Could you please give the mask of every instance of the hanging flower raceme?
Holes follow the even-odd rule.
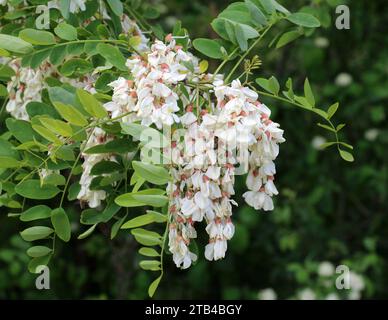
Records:
[[[232,222],[232,206],[238,204],[233,200],[235,175],[248,171],[247,182],[248,191],[243,195],[247,203],[256,209],[273,210],[272,196],[278,194],[274,182],[275,166],[273,162],[279,153],[278,144],[284,142],[283,133],[278,124],[270,121],[270,109],[258,101],[258,94],[247,87],[242,86],[239,79],[225,85],[222,75],[200,73],[199,60],[176,44],[174,39],[168,35],[166,44],[157,40],[144,55],[135,55],[126,62],[133,79],[120,78],[110,84],[113,89],[112,101],[104,105],[113,117],[126,115],[122,119],[123,123],[139,122],[146,127],[154,125],[161,130],[165,126],[179,128],[183,133],[181,138],[173,139],[171,146],[163,151],[171,157],[173,182],[169,183],[167,190],[171,200],[169,206],[172,221],[169,227],[169,248],[178,267],[187,268],[198,258],[190,249],[191,239],[197,238],[196,225],[205,220],[209,243],[205,249],[205,257],[209,260],[217,260],[225,257],[227,249],[227,241],[233,237],[235,228]],[[199,84],[205,86],[206,90],[200,90]]]

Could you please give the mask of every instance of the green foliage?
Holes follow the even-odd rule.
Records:
[[[70,241],[71,234],[70,223],[67,215],[64,209],[62,208],[56,208],[58,209],[54,209],[51,213],[51,222],[54,228],[56,235],[62,240],[66,242]]]

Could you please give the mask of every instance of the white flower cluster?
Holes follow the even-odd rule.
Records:
[[[134,80],[128,80],[122,77],[110,84],[113,89],[112,101],[105,104],[112,117],[123,116],[122,122],[132,122],[137,121],[146,126],[155,125],[159,130],[166,126],[179,125],[183,133],[181,138],[173,140],[170,148],[165,148],[164,155],[168,154],[171,158],[173,181],[167,188],[167,193],[171,196],[170,211],[172,218],[169,235],[169,248],[178,267],[187,268],[198,258],[190,249],[190,241],[197,236],[194,224],[206,220],[209,243],[205,249],[205,257],[209,260],[217,260],[225,257],[227,242],[233,237],[235,228],[231,220],[232,205],[238,205],[231,197],[234,193],[235,172],[239,164],[244,166],[243,171],[248,172],[247,184],[249,191],[244,194],[245,201],[256,209],[273,210],[272,196],[279,194],[273,182],[276,170],[273,162],[279,152],[278,144],[284,142],[283,133],[278,124],[269,119],[270,111],[265,105],[259,102],[257,93],[247,87],[242,86],[238,79],[229,84],[224,84],[222,75],[200,74],[198,59],[178,46],[172,37],[167,36],[167,44],[157,41],[151,46],[150,51],[142,56],[136,55],[126,62]],[[208,90],[201,91],[197,88],[203,82]]]
[[[14,118],[24,120],[29,120],[29,117],[26,111],[26,106],[29,102],[36,101],[41,101],[41,92],[44,87],[44,75],[49,74],[53,71],[51,65],[47,63],[42,64],[39,68],[35,70],[27,67],[21,67],[21,59],[16,59],[9,61],[8,65],[14,70],[15,74],[7,84],[7,90],[9,94],[9,100],[6,106],[6,109]]]
[[[91,190],[91,184],[94,177],[91,173],[91,169],[92,169],[94,165],[104,160],[116,161],[113,155],[104,153],[100,154],[89,154],[83,153],[82,156],[84,160],[83,165],[82,163],[83,171],[80,180],[81,189],[77,197],[79,200],[87,202],[89,207],[95,208],[101,205],[101,201],[105,200],[106,196],[106,192],[103,190]],[[103,129],[96,127],[90,133],[90,137],[86,142],[84,146],[84,150],[86,150],[97,145],[103,144],[109,141],[110,138]]]
[[[29,121],[29,116],[26,110],[27,104],[34,101],[38,102],[42,101],[42,90],[48,87],[44,80],[47,77],[56,77],[64,83],[68,83],[77,88],[81,88],[92,93],[96,92],[94,88],[95,76],[91,75],[86,75],[79,79],[72,79],[58,75],[57,68],[47,61],[42,64],[36,69],[21,66],[21,60],[18,58],[8,61],[9,62],[4,61],[8,66],[12,68],[15,73],[11,78],[7,85],[7,90],[9,94],[9,100],[6,106],[6,109],[14,118]]]
[[[205,257],[209,260],[217,260],[225,257],[228,241],[234,236],[234,226],[231,220],[232,206],[238,204],[230,198],[234,193],[234,178],[236,165],[245,163],[249,170],[247,185],[250,190],[244,196],[248,204],[258,209],[273,210],[272,195],[278,193],[273,183],[275,168],[273,161],[279,153],[278,144],[284,141],[279,125],[269,120],[270,111],[266,106],[257,101],[258,95],[248,87],[243,87],[237,79],[230,86],[224,85],[219,76],[212,89],[217,100],[209,106],[209,110],[202,110],[198,119],[194,114],[192,105],[186,106],[186,112],[180,119],[185,130],[183,143],[173,143],[172,158],[176,168],[173,175],[174,180],[172,201],[170,210],[173,214],[173,220],[170,231],[170,250],[174,255],[174,260],[179,268],[183,262],[183,268],[188,267],[190,263],[189,258],[195,256],[187,249],[191,238],[196,238],[196,232],[192,231],[193,222],[201,222],[204,218],[207,224],[206,229],[209,236],[209,243],[205,249]]]
[[[127,80],[121,77],[110,84],[113,89],[112,101],[105,104],[106,109],[112,113],[112,117],[129,113],[129,115],[123,121],[141,121],[141,124],[148,126],[154,123],[159,130],[164,125],[171,125],[179,122],[179,118],[176,114],[180,109],[178,105],[179,97],[177,90],[177,84],[187,78],[191,71],[183,63],[191,63],[194,69],[198,71],[198,59],[189,53],[185,52],[172,41],[167,45],[162,42],[157,40],[150,48],[150,53],[144,56],[135,55],[127,61],[127,65],[133,77],[133,80]]]

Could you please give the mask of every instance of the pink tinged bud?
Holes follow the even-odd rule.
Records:
[[[173,38],[172,34],[171,33],[167,35],[166,34],[165,40],[166,42],[170,42]]]

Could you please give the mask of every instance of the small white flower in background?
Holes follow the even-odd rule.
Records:
[[[326,300],[339,300],[339,298],[337,294],[335,293],[331,293],[327,295],[325,299]]]
[[[264,289],[260,291],[259,291],[258,295],[258,299],[261,300],[275,300],[277,299],[277,295],[275,291],[271,288],[266,288],[268,289]]]
[[[325,48],[329,46],[329,40],[327,38],[323,37],[318,37],[316,38],[315,38],[314,42],[316,46],[316,47],[321,48]]]
[[[318,267],[318,274],[321,276],[326,277],[331,276],[334,274],[335,270],[334,266],[331,262],[323,261],[325,262],[321,262]]]
[[[312,289],[308,288],[307,288],[305,289],[304,289],[298,293],[298,298],[301,300],[314,300],[316,299],[316,295],[314,291]]]
[[[380,134],[380,130],[375,128],[370,128],[372,129],[368,129],[365,133],[364,136],[366,140],[371,141],[375,141],[379,135]]]
[[[338,74],[335,80],[335,84],[340,87],[346,87],[350,85],[353,81],[353,79],[351,75],[347,73],[341,73],[339,74]]]
[[[365,288],[365,284],[363,279],[360,275],[356,273],[351,271],[349,274],[350,280],[350,289],[356,291],[361,291]]]
[[[321,146],[328,141],[323,137],[321,136],[314,136],[311,142],[312,147],[317,150],[321,150]]]

